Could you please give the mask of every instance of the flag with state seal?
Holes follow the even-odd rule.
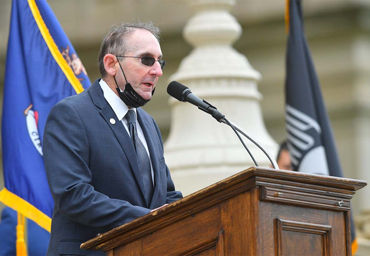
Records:
[[[2,145],[3,155],[4,187],[0,192],[0,201],[49,231],[51,226],[51,218],[54,204],[48,184],[43,161],[42,140],[45,124],[50,110],[57,102],[64,98],[81,92],[90,86],[90,81],[82,63],[46,0],[13,0],[12,5],[10,30],[9,35],[5,71],[4,94],[2,124]]]

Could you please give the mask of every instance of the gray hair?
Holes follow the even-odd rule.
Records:
[[[144,29],[152,33],[159,42],[160,40],[160,29],[152,24],[152,22],[146,23],[137,22],[139,23],[121,23],[123,24],[113,26],[103,40],[100,49],[98,59],[98,64],[99,70],[103,78],[107,74],[104,67],[104,63],[103,59],[106,54],[120,55],[125,54],[129,50],[127,45],[125,39],[129,35],[138,29]]]

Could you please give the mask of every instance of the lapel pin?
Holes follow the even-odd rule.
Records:
[[[116,122],[114,118],[111,118],[110,121],[111,124],[115,124]]]

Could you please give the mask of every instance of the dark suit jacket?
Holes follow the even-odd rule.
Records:
[[[50,188],[55,202],[48,255],[105,255],[98,252],[81,250],[79,247],[81,243],[94,237],[99,233],[103,233],[148,213],[153,209],[175,201],[182,197],[181,193],[176,191],[164,159],[162,139],[158,128],[153,118],[141,109],[137,109],[138,119],[147,142],[153,167],[155,183],[154,192],[150,204],[144,200],[143,183],[137,162],[133,145],[125,128],[105,99],[101,88],[97,79],[91,87],[80,94],[65,99],[58,103],[51,111],[45,127],[43,147],[45,165]]]

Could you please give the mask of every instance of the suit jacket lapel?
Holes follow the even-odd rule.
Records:
[[[107,123],[113,132],[126,156],[129,162],[131,169],[141,191],[143,197],[144,199],[144,185],[136,158],[136,154],[131,139],[121,121],[117,119],[116,115],[106,100],[105,100],[103,92],[100,87],[99,80],[97,80],[88,90],[95,105],[100,109],[100,113]]]

